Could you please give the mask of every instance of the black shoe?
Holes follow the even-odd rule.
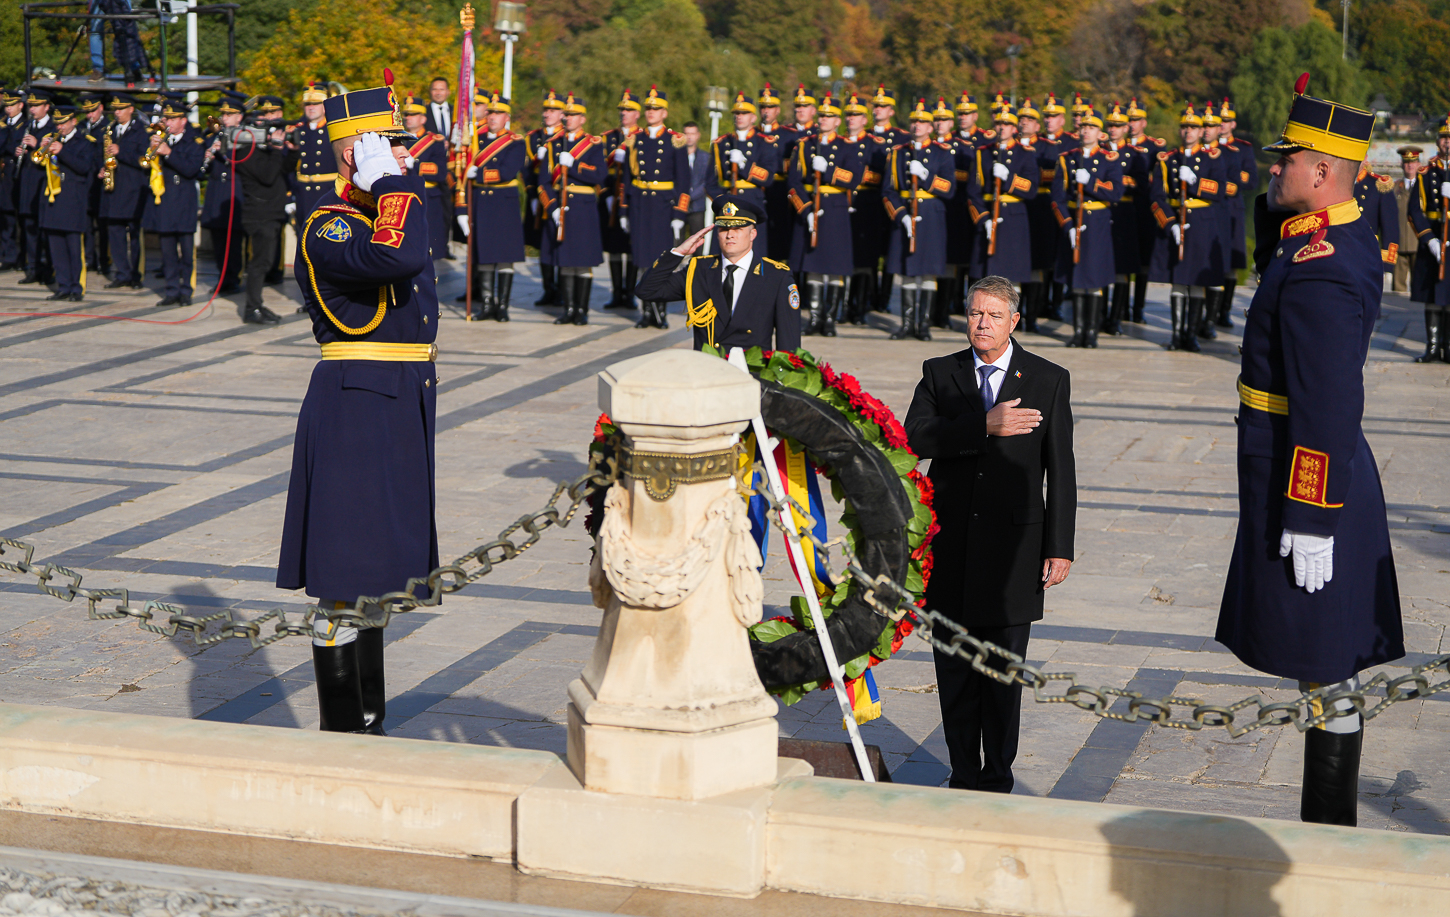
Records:
[[[901,323],[900,328],[889,336],[891,340],[902,340],[916,337],[917,307],[920,291],[916,288],[909,288],[903,287],[901,291]]]
[[[1190,353],[1200,353],[1201,349],[1197,339],[1196,331],[1203,315],[1205,298],[1189,296],[1184,325],[1181,332],[1180,348]]]
[[[358,631],[358,637],[355,642],[364,727],[362,731],[367,734],[385,736],[384,725],[386,714],[386,692],[384,658],[384,631],[380,628],[363,628]]]
[[[56,292],[45,297],[45,301],[60,301],[69,299],[69,294],[62,292]]]
[[[18,282],[21,284],[36,284],[41,281],[37,275],[28,273]]]
[[[1437,308],[1427,308],[1425,312],[1425,320],[1427,341],[1425,353],[1421,356],[1415,358],[1416,363],[1429,363],[1440,362],[1441,338],[1442,332],[1441,311]]]
[[[356,641],[338,646],[312,646],[315,677],[319,700],[320,730],[349,733],[362,733],[368,725],[364,717]]]
[[[180,304],[180,296],[172,295],[164,298],[155,304],[156,309],[165,307],[176,306]]]
[[[573,325],[587,325],[588,321],[589,302],[592,291],[593,280],[590,274],[577,275],[574,281],[575,286],[574,295],[575,306],[574,310]],[[661,321],[661,327],[664,326],[663,315],[664,305],[660,303]]]
[[[1363,729],[1347,734],[1331,733],[1319,728],[1310,728],[1305,734],[1304,768],[1301,801],[1301,822],[1355,827],[1357,823],[1357,794],[1363,735]]]
[[[80,302],[84,300],[84,294],[80,293],[72,293],[67,297],[69,301],[76,302]]]
[[[928,318],[932,313],[939,295],[938,290],[928,289],[920,289],[915,312],[915,337],[921,341],[931,341],[930,324]]]
[[[264,307],[257,307],[246,310],[242,319],[244,323],[265,325],[278,323],[281,319],[274,313]]]
[[[145,287],[144,282],[140,279],[136,279],[131,281],[129,285],[130,289],[144,289]]]
[[[131,281],[113,280],[105,285],[103,289],[119,289],[131,287]]]

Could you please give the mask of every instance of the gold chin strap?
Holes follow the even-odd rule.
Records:
[[[687,270],[686,285],[687,327],[702,327],[706,329],[707,337],[707,342],[711,347],[715,347],[715,322],[717,314],[712,298],[697,306],[693,300],[693,280],[699,259],[692,258]]]

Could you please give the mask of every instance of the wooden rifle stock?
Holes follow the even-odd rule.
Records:
[[[1180,175],[1178,179],[1180,189],[1180,203],[1178,213],[1178,224],[1180,229],[1178,247],[1178,259],[1181,264],[1185,256],[1185,248],[1187,217],[1187,196],[1188,186]],[[1180,156],[1180,169],[1184,164],[1184,156]]]
[[[910,219],[911,223],[909,237],[909,254],[914,254],[916,250],[917,217],[918,213],[918,195],[919,181],[918,176],[913,173],[911,177]]]
[[[1450,243],[1450,199],[1442,196],[1441,201],[1442,224],[1441,231],[1441,247],[1438,280],[1442,282],[1445,278],[1446,243]]]
[[[568,168],[560,164],[560,175],[558,184],[559,204],[558,226],[556,240],[562,243],[565,237],[565,217],[567,206]]]
[[[732,160],[731,165],[731,192],[735,194],[738,190],[738,164]]]
[[[988,246],[988,257],[995,256],[998,235],[997,228],[997,223],[1000,217],[1001,183],[1000,177],[994,176],[994,193],[990,227],[991,235]]]
[[[813,170],[815,182],[813,197],[813,209],[815,216],[812,226],[810,240],[810,246],[812,249],[816,246],[818,239],[818,233],[821,216],[821,208],[820,204],[821,192],[821,172]]]
[[[623,183],[623,177],[618,163],[614,162],[612,152],[609,158],[610,163],[609,167],[613,181],[614,192],[610,200],[610,226],[618,226],[618,214],[620,198],[624,192]]]
[[[1073,261],[1074,265],[1078,264],[1080,259],[1080,246],[1082,233],[1085,190],[1082,183],[1078,181],[1077,186],[1075,224],[1076,231],[1074,235],[1073,252]]]

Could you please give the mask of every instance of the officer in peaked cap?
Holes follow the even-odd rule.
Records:
[[[1116,335],[1122,333],[1122,324],[1130,318],[1130,282],[1141,269],[1141,253],[1139,234],[1143,228],[1140,217],[1140,199],[1147,199],[1152,165],[1155,161],[1146,149],[1134,145],[1128,140],[1130,117],[1122,105],[1115,103],[1104,117],[1108,138],[1103,147],[1118,154],[1123,176],[1123,194],[1111,208],[1114,261],[1114,278],[1107,316],[1102,326],[1102,332]]]
[[[758,110],[744,91],[738,93],[730,110],[735,129],[721,135],[713,142],[711,156],[707,164],[706,191],[712,203],[728,194],[748,200],[759,210],[764,210],[768,190],[781,166],[773,139],[757,130]],[[756,227],[755,252],[758,257],[768,254],[768,224],[762,223]]]
[[[0,273],[19,269],[22,258],[21,252],[19,216],[17,212],[18,185],[16,180],[19,162],[15,151],[25,128],[24,97],[21,93],[0,88],[0,109],[4,110],[0,118]]]
[[[564,103],[564,130],[550,139],[539,162],[540,174],[539,196],[546,219],[540,251],[540,261],[558,269],[559,301],[566,311],[554,320],[556,324],[587,324],[589,301],[592,289],[592,271],[603,259],[600,222],[596,208],[597,188],[606,179],[606,161],[599,138],[586,131],[587,109],[585,102],[570,92]]]
[[[105,289],[142,288],[141,272],[142,247],[141,220],[148,190],[149,171],[142,162],[149,140],[145,125],[138,115],[135,100],[129,94],[115,93],[108,104],[112,121],[109,146],[99,145],[98,150],[103,162],[108,158],[115,160],[112,190],[105,190],[102,181],[96,181],[102,188],[99,216],[107,238],[112,260],[112,276]]]
[[[336,157],[338,177],[301,226],[295,259],[301,290],[321,352],[299,415],[277,575],[279,589],[305,589],[325,612],[352,608],[375,620],[380,610],[363,600],[398,591],[430,595],[422,579],[438,565],[435,507],[433,430],[436,413],[435,341],[440,317],[422,177],[404,175],[408,135],[391,85],[334,95],[324,102],[327,132]],[[321,730],[383,735],[386,693],[382,629],[326,626],[315,627],[313,650]]]
[[[633,250],[626,220],[622,225],[620,219],[627,207],[627,190],[629,186],[628,141],[643,129],[638,125],[643,113],[643,105],[638,94],[626,87],[616,105],[620,126],[606,132],[598,138],[608,168],[598,201],[598,214],[601,226],[601,244],[609,262],[611,278],[611,297],[602,307],[606,309],[635,308],[633,288],[638,274],[638,262],[633,259]],[[641,321],[641,328],[653,324],[653,313],[649,312]]]
[[[1395,180],[1392,190],[1396,203],[1400,233],[1400,241],[1393,277],[1393,291],[1403,293],[1409,292],[1409,281],[1419,249],[1419,240],[1413,227],[1409,222],[1409,203],[1417,184],[1417,175],[1423,164],[1421,158],[1424,151],[1420,146],[1408,145],[1397,148],[1396,153],[1401,159],[1402,178]],[[1426,358],[1431,358],[1431,352],[1427,346]]]
[[[1361,428],[1366,402],[1363,367],[1380,310],[1382,271],[1379,243],[1353,196],[1355,176],[1368,151],[1374,120],[1372,113],[1306,95],[1308,73],[1300,77],[1280,141],[1264,148],[1281,156],[1270,169],[1269,191],[1256,202],[1256,262],[1262,277],[1245,320],[1239,381],[1238,450],[1239,522],[1215,637],[1249,666],[1310,688],[1356,688],[1359,672],[1404,656],[1397,582],[1378,467]],[[1348,700],[1332,704],[1337,717],[1306,730],[1301,816],[1305,822],[1355,825],[1363,723]]]
[[[839,312],[845,299],[846,280],[854,271],[850,195],[864,174],[864,167],[854,148],[837,133],[842,113],[827,91],[817,108],[816,136],[805,136],[796,142],[788,167],[789,200],[797,216],[792,239],[790,269],[806,279],[806,304],[808,316],[802,320],[802,333],[835,336]]]
[[[184,97],[166,96],[162,101],[160,116],[163,132],[151,135],[148,145],[151,160],[142,220],[142,228],[159,236],[164,284],[163,298],[155,305],[159,307],[190,305],[195,283],[194,235],[198,224],[198,181],[204,158],[203,138],[190,123]]]
[[[639,295],[645,300],[686,302],[687,325],[694,329],[694,346],[697,351],[709,345],[728,352],[730,348],[759,346],[766,350],[796,351],[800,346],[800,294],[788,268],[775,260],[754,255],[752,238],[765,215],[747,199],[727,195],[720,203],[715,222],[658,256],[639,279]],[[695,255],[709,232],[717,232],[718,254]]]
[[[516,262],[525,261],[525,238],[520,206],[523,177],[529,159],[526,138],[510,130],[511,107],[510,100],[496,91],[486,94],[485,123],[478,135],[478,151],[470,164],[467,175],[472,184],[473,210],[468,233],[472,247],[476,278],[472,319],[491,319],[507,323]]]
[[[1116,151],[1101,147],[1105,123],[1090,107],[1081,116],[1079,124],[1079,147],[1061,155],[1056,166],[1051,205],[1063,239],[1059,239],[1056,279],[1071,292],[1074,332],[1066,346],[1095,348],[1105,309],[1101,290],[1114,282],[1115,269],[1112,209],[1123,194],[1122,156]]]
[[[30,154],[38,148],[42,140],[57,130],[51,113],[53,98],[45,91],[32,87],[25,92],[25,105],[29,118],[23,130],[13,130],[9,142],[18,161],[17,177],[18,193],[16,208],[19,215],[20,234],[25,266],[25,275],[19,282],[23,284],[48,283],[52,280],[50,253],[39,225],[41,192],[46,176],[45,168],[32,162]]]
[[[1434,351],[1440,361],[1449,362],[1450,312],[1450,273],[1444,270],[1448,234],[1450,191],[1450,115],[1437,128],[1436,153],[1418,172],[1408,208],[1409,220],[1419,244],[1419,252],[1410,284],[1411,300],[1425,303],[1427,336],[1433,335],[1437,343]],[[1431,348],[1419,361],[1430,362]],[[1432,324],[1432,311],[1439,313]]]
[[[45,234],[55,272],[56,292],[47,297],[52,300],[82,301],[86,286],[86,264],[83,239],[90,225],[89,206],[91,184],[100,167],[99,144],[80,126],[77,109],[63,106],[55,114],[56,133],[48,137],[38,149],[45,157],[45,183],[42,187],[39,226]]]
[[[240,278],[244,258],[243,245],[246,236],[242,226],[245,198],[241,182],[235,179],[235,159],[240,155],[227,139],[228,130],[240,125],[244,115],[245,94],[223,89],[216,104],[219,128],[203,137],[205,150],[203,168],[206,178],[200,223],[210,233],[213,257],[217,267],[219,280],[216,292],[220,295],[229,295],[241,289]]]
[[[911,337],[930,341],[930,318],[937,293],[937,278],[947,273],[946,203],[956,193],[955,162],[950,151],[931,139],[933,116],[921,99],[911,113],[912,140],[891,150],[883,178],[885,209],[894,229],[889,241],[886,259],[886,270],[902,276],[902,326],[890,336],[896,341]]]
[[[551,88],[544,93],[541,108],[541,126],[526,133],[525,144],[529,156],[525,176],[525,197],[530,203],[525,219],[525,240],[528,245],[541,246],[544,216],[538,193],[540,178],[539,164],[543,156],[542,150],[556,134],[562,131],[564,100]],[[547,265],[540,261],[539,266],[542,289],[542,295],[533,305],[554,305],[558,303],[557,269],[552,265]]]
[[[692,178],[685,137],[665,126],[669,104],[666,92],[652,85],[642,100],[646,127],[625,140],[627,151],[623,207],[620,211],[620,224],[629,234],[634,264],[649,260],[681,239],[689,209]],[[636,327],[667,327],[666,304],[644,300]]]
[[[323,84],[312,82],[300,95],[303,112],[303,123],[290,130],[289,139],[295,146],[299,155],[293,179],[293,208],[291,214],[300,226],[325,194],[330,191],[337,176],[337,165],[326,129],[325,103],[329,93]],[[267,109],[281,110],[280,100],[265,96]],[[260,104],[256,110],[263,113],[264,109]]]

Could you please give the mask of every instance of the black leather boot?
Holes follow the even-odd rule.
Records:
[[[874,311],[889,313],[889,308],[895,275],[884,271],[880,276],[880,282],[876,290],[873,307]]]
[[[603,305],[604,309],[624,308],[627,304],[625,290],[625,267],[622,259],[610,257],[608,262],[611,278],[611,299]]]
[[[1187,309],[1186,296],[1180,293],[1170,293],[1170,320],[1171,332],[1170,341],[1167,347],[1169,351],[1183,349],[1182,330]]]
[[[1084,347],[1086,343],[1086,295],[1075,291],[1070,294],[1072,316],[1073,334],[1065,346],[1070,347]]]
[[[1230,279],[1225,281],[1217,312],[1214,318],[1214,323],[1221,328],[1230,329],[1234,327],[1231,317],[1231,312],[1234,301],[1234,296],[1236,288],[1236,280]]]
[[[1144,322],[1144,311],[1148,281],[1148,274],[1144,271],[1134,276],[1132,308],[1132,322],[1140,324]]]
[[[1416,363],[1431,363],[1440,361],[1440,356],[1442,329],[1441,313],[1438,308],[1426,308],[1425,313],[1425,322],[1427,339],[1425,354],[1415,358]]]
[[[1085,336],[1083,346],[1093,349],[1098,348],[1098,340],[1099,330],[1103,323],[1103,316],[1105,311],[1106,297],[1100,294],[1089,293],[1083,297],[1087,311],[1087,315],[1084,323]]]
[[[473,290],[473,303],[471,317],[474,321],[492,318],[494,310],[493,293],[494,279],[497,271],[491,270],[479,270]]]
[[[950,321],[951,309],[954,296],[955,279],[948,277],[938,277],[938,287],[932,299],[932,306],[927,327],[950,329],[951,325]]]
[[[891,340],[901,340],[917,336],[915,330],[918,296],[919,292],[918,288],[909,288],[903,287],[901,294],[901,324],[899,329],[890,335]]]
[[[1310,728],[1305,734],[1304,768],[1301,802],[1301,822],[1355,827],[1357,823],[1357,794],[1363,735],[1363,729],[1348,734],[1331,733],[1319,728]]]
[[[366,727],[364,717],[356,641],[338,646],[313,646],[314,670],[319,702],[320,730],[350,733],[361,733]]]
[[[493,318],[501,323],[510,321],[509,310],[514,273],[510,271],[499,271],[496,275],[493,301],[494,305]]]
[[[1061,307],[1068,301],[1067,289],[1065,284],[1050,281],[1049,286],[1050,298],[1044,314],[1056,321],[1065,321]]]
[[[1195,330],[1196,336],[1205,339],[1216,339],[1216,333],[1214,325],[1223,291],[1218,288],[1210,287],[1206,289],[1202,314],[1198,318]]]
[[[923,341],[931,341],[931,335],[929,318],[936,306],[939,295],[939,290],[923,288],[919,290],[914,312],[915,316],[914,326],[916,339]]]
[[[558,268],[553,265],[547,265],[540,263],[540,274],[543,291],[541,297],[533,304],[537,306],[561,305],[558,280]]]
[[[584,273],[573,278],[575,288],[573,297],[574,302],[572,323],[576,325],[588,325],[589,303],[592,291],[592,274]]]
[[[626,266],[624,284],[625,308],[634,308],[636,304],[636,298],[634,292],[638,274],[638,265],[632,259]],[[664,310],[662,306],[660,315],[663,321]]]
[[[559,282],[555,291],[557,304],[563,308],[561,314],[553,320],[555,325],[573,324],[573,290],[574,286],[571,277],[559,277]]]
[[[1439,347],[1439,355],[1440,361],[1450,363],[1450,342],[1450,326],[1450,310],[1442,309],[1440,314],[1441,318],[1441,326],[1442,330]]]
[[[806,298],[802,328],[802,336],[813,336],[819,334],[823,323],[824,293],[823,284],[811,282],[807,282],[804,287]]]
[[[843,302],[845,289],[844,285],[830,284],[825,287],[823,313],[823,320],[820,333],[825,337],[837,337],[837,316]]]
[[[1184,325],[1180,333],[1180,348],[1191,353],[1200,353],[1201,349],[1197,339],[1196,331],[1202,319],[1205,302],[1205,297],[1196,297],[1189,295],[1188,300]]]
[[[848,278],[841,319],[842,323],[851,324],[860,324],[858,317],[860,313],[863,293],[865,286],[865,275],[861,273],[854,273]]]
[[[1111,292],[1111,304],[1107,310],[1107,315],[1102,327],[1103,333],[1116,336],[1123,334],[1122,324],[1126,321],[1129,297],[1128,283],[1123,282],[1113,284]]]
[[[1019,310],[1021,314],[1021,325],[1023,332],[1038,333],[1035,294],[1038,283],[1030,281],[1022,283],[1019,300]]]
[[[364,727],[363,732],[373,735],[385,736],[384,723],[386,715],[386,692],[384,658],[384,631],[380,628],[366,628],[358,630],[358,638],[355,642]]]

